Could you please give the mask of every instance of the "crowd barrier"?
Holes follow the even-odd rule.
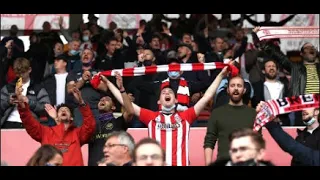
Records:
[[[1,161],[5,161],[12,166],[24,166],[32,155],[41,144],[35,141],[28,135],[24,129],[11,129],[9,130],[1,130]],[[204,166],[204,159],[203,142],[206,131],[206,128],[191,128],[190,133],[189,151],[190,159],[190,166]],[[266,141],[266,160],[269,160],[276,165],[281,166],[289,166],[292,157],[287,153],[283,151],[279,147],[265,128],[262,131],[264,137]],[[136,142],[143,138],[147,136],[147,128],[132,128],[127,130],[134,138]],[[297,136],[296,129],[301,127],[285,127],[284,130],[293,137]],[[84,145],[82,148],[83,156],[85,164],[87,164],[88,146]],[[213,161],[216,159],[217,146],[214,151]]]

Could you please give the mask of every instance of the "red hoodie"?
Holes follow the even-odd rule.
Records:
[[[25,108],[17,107],[23,124],[26,129],[27,133],[35,140],[39,142],[43,145],[46,144],[50,144],[60,149],[63,153],[63,166],[83,166],[84,164],[82,155],[81,146],[87,143],[95,132],[96,122],[93,115],[89,105],[83,106],[85,107],[80,107],[80,111],[83,117],[83,122],[82,126],[78,127],[71,125],[66,131],[63,123],[52,127],[45,126],[40,124],[32,115],[28,105],[29,104],[25,103]]]

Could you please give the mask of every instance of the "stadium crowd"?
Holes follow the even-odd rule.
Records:
[[[221,20],[210,14],[192,14],[188,19],[184,13],[176,19],[170,19],[161,14],[153,14],[151,21],[140,20],[139,28],[134,31],[128,31],[118,28],[116,23],[111,22],[106,30],[97,24],[98,18],[91,14],[88,23],[81,23],[77,29],[70,32],[62,28],[63,18],[59,20],[60,31],[53,31],[49,22],[43,23],[43,32],[30,34],[30,48],[25,53],[23,43],[17,36],[18,27],[12,24],[10,35],[1,40],[0,45],[1,129],[25,129],[30,136],[42,145],[28,161],[27,166],[84,166],[81,147],[88,143],[88,166],[189,166],[189,127],[206,126],[207,130],[203,145],[205,157],[204,165],[217,166],[273,166],[273,163],[264,160],[266,145],[260,131],[255,133],[253,127],[256,116],[265,101],[298,95],[319,93],[319,79],[320,74],[319,55],[314,45],[306,42],[300,49],[301,61],[293,62],[279,48],[280,39],[275,39],[260,41],[256,33],[260,26],[282,26],[296,16],[294,14],[280,22],[271,22],[271,14],[265,14],[265,22],[256,22],[251,19],[251,15],[242,14],[238,20],[231,20],[231,14],[223,14]],[[266,125],[267,130],[283,150],[293,156],[291,165],[320,165],[320,143],[319,108],[310,108],[299,111],[280,115]],[[121,76],[120,71],[111,76],[103,76],[100,72],[117,69],[191,63],[210,63],[217,62],[225,63],[227,67],[201,71],[171,71],[139,76]],[[137,142],[125,131],[129,128],[148,128],[149,136]],[[283,130],[281,126],[305,126],[304,130],[298,130],[298,136],[294,139]],[[245,19],[257,28],[251,30],[241,27]],[[218,159],[212,163],[212,156],[216,143],[218,143]],[[89,81],[95,76],[99,76],[99,87],[94,87]],[[240,73],[235,76],[231,76],[230,67],[237,68]],[[69,44],[64,44],[58,35],[63,34]],[[247,41],[250,35],[254,41]],[[170,28],[167,22],[171,22]]]

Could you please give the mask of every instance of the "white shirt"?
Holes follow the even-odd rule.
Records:
[[[18,113],[17,107],[16,105],[14,109],[9,116],[7,121],[12,122],[18,122],[22,123],[19,112]],[[22,85],[23,91],[22,90],[22,95],[26,96],[27,92],[27,90],[30,84],[30,79],[29,81]]]
[[[65,103],[65,93],[66,83],[66,79],[68,74],[67,72],[63,74],[55,74],[56,84],[56,106],[61,105],[59,104]]]
[[[265,81],[264,84],[268,89],[271,97],[273,99],[278,99],[281,97],[279,97],[281,93],[283,88],[283,84],[278,82],[269,82]]]

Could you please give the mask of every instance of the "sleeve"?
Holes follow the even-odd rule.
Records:
[[[38,122],[32,115],[28,104],[26,102],[25,104],[25,108],[20,108],[22,107],[18,106],[18,111],[23,124],[28,134],[35,140],[39,142],[43,141],[42,140],[42,137],[45,127]]]
[[[8,91],[7,86],[4,86],[1,90],[1,98],[0,107],[2,111],[3,112],[4,112],[11,106],[13,106],[9,104],[10,94]]]
[[[79,107],[81,113],[83,117],[83,124],[77,129],[79,129],[79,133],[78,135],[80,140],[80,144],[82,145],[88,143],[91,138],[93,135],[95,131],[96,127],[96,122],[92,112],[88,104],[87,104],[83,107]]]
[[[205,148],[209,148],[214,149],[215,145],[217,140],[218,134],[217,119],[215,117],[215,113],[213,112],[210,117],[207,124],[207,131],[204,139],[204,143],[203,147]]]
[[[320,151],[318,150],[314,150],[308,147],[307,147],[300,143],[296,141],[289,135],[283,130],[279,124],[273,121],[272,121],[267,124],[266,123],[266,127],[273,138],[281,148],[283,150],[291,155],[295,158],[300,161],[305,165],[312,166],[319,166],[320,164]]]
[[[147,127],[149,123],[149,122],[155,119],[159,113],[157,112],[151,111],[147,109],[141,108],[140,112],[140,116],[139,117],[140,121],[144,123]]]
[[[44,89],[46,88],[40,88],[42,89],[38,92],[36,100],[38,101],[34,102],[36,101],[31,101],[30,99],[29,103],[30,105],[30,109],[31,109],[35,112],[39,114],[45,113],[43,112],[45,111],[44,104],[50,104],[50,101],[49,96],[46,90]]]
[[[181,117],[188,121],[190,125],[195,121],[197,117],[195,112],[194,107],[190,107],[192,108],[189,108],[181,113],[180,114]]]

